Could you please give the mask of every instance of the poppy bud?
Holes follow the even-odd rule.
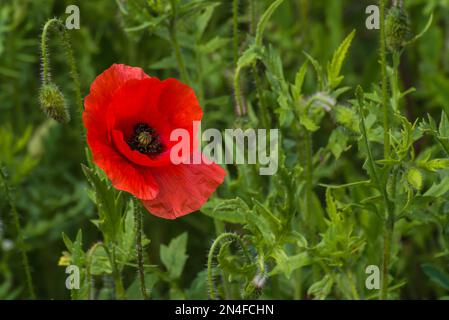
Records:
[[[408,15],[404,8],[397,6],[393,6],[389,11],[387,17],[386,16],[385,29],[386,42],[388,49],[392,52],[396,52],[403,48],[410,37],[410,23]]]
[[[65,99],[62,93],[56,85],[52,83],[49,83],[42,86],[39,92],[39,99],[43,112],[49,117],[61,123],[66,123],[70,121],[70,115],[66,104]]]

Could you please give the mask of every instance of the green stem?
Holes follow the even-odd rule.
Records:
[[[267,105],[264,96],[264,91],[262,87],[262,82],[260,78],[256,63],[253,63],[252,68],[255,80],[255,82],[257,90],[257,94],[259,102],[261,118],[262,127],[268,129],[269,127],[269,115]]]
[[[234,66],[237,66],[237,63],[239,55],[239,48],[238,27],[238,8],[239,0],[233,0],[233,50],[233,54]]]
[[[387,82],[387,72],[386,49],[385,22],[385,0],[380,0],[380,39],[380,52],[381,74],[382,105],[383,109],[383,118],[384,140],[384,159],[388,158],[390,151],[390,135],[389,110]]]
[[[364,100],[363,91],[359,85],[356,91],[361,122],[361,131],[366,149],[368,154],[368,165],[372,174],[374,182],[375,182],[380,193],[381,193],[384,204],[385,212],[385,221],[383,241],[384,246],[382,260],[382,281],[381,286],[380,299],[386,299],[388,290],[388,272],[389,268],[391,240],[394,226],[394,216],[386,190],[386,186],[381,183],[373,155],[369,144],[363,110],[364,104]]]
[[[126,296],[120,272],[118,268],[116,260],[116,256],[114,244],[111,244],[112,248],[111,250],[108,249],[107,251],[111,265],[112,269],[113,279],[114,281],[116,298],[119,300],[126,300]]]
[[[176,31],[177,23],[177,6],[175,0],[171,0],[172,12],[172,18],[169,27],[169,32],[171,41],[175,54],[175,56],[178,66],[181,77],[182,80],[188,84],[190,84],[190,80],[185,64],[181,51],[180,45],[179,45],[177,37],[177,29]]]
[[[355,282],[353,276],[352,272],[349,269],[347,272],[348,281],[351,289],[353,299],[356,300],[360,300],[360,297],[357,290]]]
[[[36,296],[34,288],[33,283],[29,261],[25,247],[25,241],[23,235],[23,231],[21,226],[19,217],[14,196],[8,182],[6,173],[0,164],[0,176],[5,189],[6,197],[11,209],[14,224],[16,229],[18,246],[21,254],[22,263],[24,268],[27,286],[31,299],[35,300]]]
[[[316,229],[315,231],[316,226],[314,222],[315,220],[313,216],[312,207],[312,202],[313,180],[313,155],[312,136],[311,132],[304,128],[305,136],[305,152],[306,154],[305,165],[306,195],[305,200],[306,202],[305,207],[307,214],[308,219],[307,220],[308,223],[311,223],[310,230],[311,230],[310,235],[310,239],[315,243],[315,236]]]
[[[301,268],[300,268],[295,271],[295,275],[294,292],[294,300],[300,300],[302,296],[302,275]]]
[[[235,112],[237,116],[242,116],[244,113],[244,104],[240,86],[240,76],[241,68],[237,67],[235,71],[234,78],[234,87],[235,107]]]
[[[42,80],[44,85],[51,82],[50,65],[50,56],[48,52],[48,35],[52,28],[57,32],[62,42],[64,47],[64,51],[70,70],[70,75],[73,81],[75,94],[79,111],[81,114],[84,110],[83,104],[83,100],[81,94],[81,90],[79,74],[77,69],[73,51],[70,42],[70,37],[65,28],[64,24],[57,18],[52,18],[47,21],[44,26],[42,34],[41,43],[42,65]]]
[[[231,299],[231,294],[232,296],[230,284],[228,280],[226,272],[222,269],[222,283],[224,291],[224,296],[225,294],[226,299]],[[215,219],[214,218],[214,222],[216,235],[218,238],[221,234],[225,233],[225,223],[219,220]]]
[[[96,251],[99,247],[102,247],[107,251],[103,243],[99,242],[97,242],[89,249],[87,253],[86,266],[87,288],[88,286],[88,297],[89,301],[94,299],[92,287],[92,279],[91,268],[93,256]]]
[[[219,246],[221,241],[227,238],[237,242],[237,244],[241,247],[244,254],[249,263],[251,261],[250,256],[248,251],[245,246],[242,239],[237,234],[228,232],[227,233],[223,233],[216,238],[211,246],[208,254],[207,269],[208,284],[209,290],[209,295],[210,299],[214,300],[218,298],[214,281],[213,266],[213,261],[215,253]]]
[[[146,288],[145,279],[144,262],[143,257],[142,238],[143,228],[142,219],[143,221],[142,209],[136,200],[135,205],[136,212],[135,215],[136,241],[136,249],[137,257],[136,257],[140,282],[140,287],[143,298],[146,300],[148,299]]]
[[[251,34],[255,34],[257,21],[256,23],[257,18],[256,7],[256,1],[254,0],[249,0],[250,16],[250,32]]]
[[[394,226],[394,221],[390,214],[385,221],[384,227],[383,242],[383,253],[382,268],[382,272],[381,291],[379,296],[380,300],[384,300],[388,299],[388,284],[389,268],[391,253],[391,243],[393,234]]]

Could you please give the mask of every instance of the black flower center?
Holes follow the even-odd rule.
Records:
[[[132,136],[126,140],[128,144],[132,150],[136,150],[143,154],[151,156],[155,156],[163,151],[163,145],[160,140],[159,136],[152,127],[144,123],[139,123],[134,126],[134,130]]]

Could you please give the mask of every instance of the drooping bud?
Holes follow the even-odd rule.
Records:
[[[403,7],[399,6],[393,6],[389,11],[387,17],[386,16],[385,29],[386,42],[388,49],[392,52],[397,52],[401,50],[410,39],[411,34],[410,29],[410,22],[409,17],[407,13]]]
[[[52,83],[48,83],[43,85],[40,89],[39,94],[39,99],[41,107],[43,111],[48,117],[53,119],[61,123],[66,123],[70,121],[70,116],[65,99],[62,93],[56,85]]]

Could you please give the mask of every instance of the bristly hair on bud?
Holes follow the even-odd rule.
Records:
[[[392,52],[399,52],[407,43],[410,39],[411,35],[410,26],[410,22],[408,14],[404,8],[400,5],[396,5],[391,7],[386,18],[385,27],[386,42],[388,49]]]
[[[66,123],[70,121],[70,116],[64,96],[60,90],[55,84],[50,82],[42,86],[39,91],[39,100],[41,107],[43,111],[48,117],[53,119],[61,123]]]
[[[83,112],[83,101],[81,95],[80,83],[79,76],[74,57],[73,51],[70,44],[70,37],[60,19],[56,18],[52,18],[47,21],[43,28],[41,39],[42,80],[42,85],[39,91],[39,101],[42,109],[47,116],[61,123],[66,123],[70,121],[70,115],[68,105],[61,90],[52,82],[50,72],[50,56],[48,49],[49,34],[51,31],[56,33],[59,37],[62,43],[62,48],[64,52],[66,61],[70,68],[70,75],[72,79],[75,92],[75,97],[80,111]]]

